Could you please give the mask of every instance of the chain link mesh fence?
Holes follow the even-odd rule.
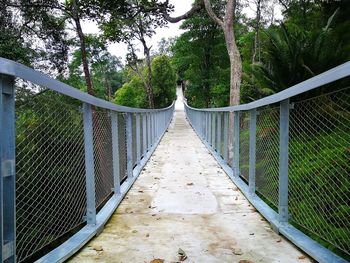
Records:
[[[240,175],[247,183],[249,180],[249,116],[249,112],[241,112],[240,117],[240,142],[239,140],[240,146],[239,145],[240,155],[239,164],[240,166]]]
[[[16,187],[17,261],[21,262],[49,244],[55,241],[63,235],[73,230],[84,222],[83,217],[86,211],[85,172],[84,147],[83,119],[79,103],[64,96],[48,91],[32,98],[18,107],[16,113],[16,130],[17,135],[16,142],[16,170],[17,176]]]
[[[279,107],[275,108],[269,108],[259,109],[257,117],[256,151],[256,190],[275,210],[278,205],[279,169]]]
[[[291,217],[291,222],[313,236],[328,242],[349,255],[350,251],[350,183],[349,179],[350,173],[350,87],[340,91],[295,103],[290,113],[290,134],[289,151],[290,157],[289,180],[289,206]]]
[[[95,181],[95,198],[96,208],[97,208],[106,201],[113,192],[113,177],[112,142],[111,119],[110,111],[101,109],[93,110],[93,137],[94,159]]]

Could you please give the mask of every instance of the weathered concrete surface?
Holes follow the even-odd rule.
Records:
[[[225,174],[187,123],[184,116],[181,101],[179,99],[174,120],[148,164],[100,235],[87,244],[70,262],[150,262],[154,259],[163,259],[167,262],[178,262],[177,252],[180,247],[187,253],[188,258],[185,262],[205,263],[210,262],[241,262],[274,262],[311,262],[305,256],[290,243],[273,232],[269,225],[249,203]]]

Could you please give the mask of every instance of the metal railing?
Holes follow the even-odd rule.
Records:
[[[89,95],[22,65],[0,57],[0,151],[1,155],[0,200],[0,262],[32,261],[40,257],[39,262],[59,262],[66,259],[80,248],[103,227],[137,177],[151,155],[167,128],[173,116],[174,104],[167,108],[152,110],[131,108],[116,105]],[[31,97],[26,102],[15,98],[15,77],[46,88],[47,91]]]
[[[350,111],[350,88],[340,89],[336,87],[339,83],[326,87],[324,85],[350,76],[350,61],[335,68],[274,95],[250,103],[232,107],[203,109],[192,108],[185,103],[186,115],[193,128],[221,165],[235,184],[239,187],[249,200],[277,231],[284,235],[314,258],[320,262],[346,262],[344,258],[350,259]],[[322,95],[312,96],[311,90],[323,87]]]

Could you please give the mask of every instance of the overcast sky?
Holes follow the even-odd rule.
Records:
[[[168,22],[168,26],[164,28],[160,28],[156,29],[156,34],[152,38],[147,41],[149,46],[157,47],[157,43],[163,38],[166,38],[178,36],[184,31],[179,29],[182,22],[181,21],[175,24]],[[175,9],[171,15],[174,16],[182,15],[190,9],[194,0],[170,0],[169,2],[174,5]],[[122,58],[124,64],[125,56],[127,52],[126,44],[120,43],[112,44],[108,47],[109,52],[114,55]],[[96,24],[89,22],[83,22],[83,29],[84,33],[98,33],[98,29]],[[254,17],[254,7],[246,7],[243,11],[249,17]],[[275,12],[277,13],[276,16],[277,18],[281,18],[280,9],[276,8]],[[140,43],[138,47],[142,51],[142,46]],[[138,54],[141,56],[143,54]]]

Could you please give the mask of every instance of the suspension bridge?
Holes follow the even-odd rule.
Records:
[[[349,185],[350,109],[349,88],[335,89],[328,85],[350,76],[350,64],[346,63],[279,93],[251,103],[232,107],[209,109],[196,109],[188,106],[181,89],[177,88],[177,101],[166,109],[149,110],[124,107],[93,97],[20,64],[0,58],[1,117],[0,122],[1,178],[0,191],[1,215],[0,219],[1,262],[227,262],[348,262],[350,238]],[[47,88],[47,92],[28,101],[15,100],[14,78]],[[311,92],[321,87],[326,90],[315,97]]]

